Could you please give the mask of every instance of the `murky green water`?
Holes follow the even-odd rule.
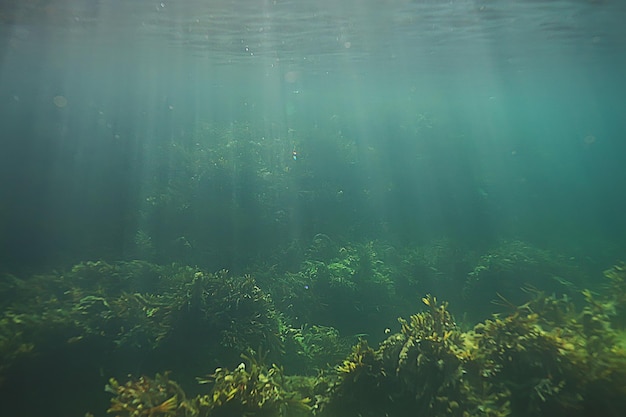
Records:
[[[618,1],[278,1],[76,1],[5,1],[0,7],[0,255],[1,288],[0,376],[7,398],[18,398],[12,416],[105,414],[111,394],[103,391],[108,379],[170,371],[189,393],[201,392],[193,379],[221,367],[235,369],[245,348],[270,351],[268,361],[284,365],[286,375],[312,374],[312,369],[337,365],[361,335],[374,346],[400,329],[396,319],[423,311],[422,299],[428,292],[449,303],[460,329],[466,331],[506,306],[523,304],[540,292],[573,302],[580,313],[594,303],[580,292],[588,287],[614,308],[613,329],[621,335],[619,296],[609,300],[603,272],[626,257],[625,134],[626,8]],[[268,320],[258,333],[228,324],[254,317],[229,308],[251,298],[266,303],[259,313]],[[563,411],[543,397],[562,391],[582,393],[587,387],[545,386],[534,400],[551,404],[541,409],[546,416]],[[520,404],[512,404],[510,415],[523,415]],[[215,296],[220,285],[232,286],[219,297]],[[574,406],[581,416],[592,406]]]

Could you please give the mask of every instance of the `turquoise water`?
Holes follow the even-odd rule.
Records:
[[[624,118],[623,113],[625,48],[624,7],[617,1],[439,1],[257,2],[74,2],[11,4],[3,6],[0,93],[2,101],[2,255],[4,264],[52,264],[102,256],[127,257],[129,237],[146,227],[133,213],[146,202],[135,199],[159,171],[161,184],[182,169],[155,165],[171,141],[194,143],[199,124],[208,123],[221,130],[243,123],[255,131],[246,140],[257,143],[285,170],[290,162],[312,164],[333,178],[330,192],[344,197],[340,207],[318,200],[317,217],[284,196],[271,202],[284,233],[282,244],[293,238],[309,239],[317,233],[337,233],[331,219],[338,210],[345,212],[338,232],[412,240],[448,235],[477,240],[514,236],[550,244],[580,245],[583,252],[591,239],[623,245]],[[335,140],[355,148],[342,160],[336,160]],[[313,190],[311,185],[292,184],[293,195]],[[266,229],[250,236],[263,248]],[[289,161],[295,149],[300,160]]]
[[[65,270],[85,260],[123,261],[140,260],[165,266],[174,263],[213,272],[226,268],[234,275],[252,273],[295,326],[320,323],[350,334],[368,333],[358,321],[372,299],[346,300],[344,292],[327,302],[350,306],[342,320],[333,321],[334,310],[314,314],[280,301],[271,279],[302,272],[311,258],[338,269],[351,267],[349,257],[364,258],[367,251],[387,268],[397,294],[437,292],[459,304],[455,312],[476,321],[492,311],[482,307],[507,288],[487,286],[484,295],[470,285],[488,259],[518,253],[543,262],[552,253],[554,262],[566,267],[545,272],[577,287],[601,287],[601,272],[626,256],[626,164],[626,5],[616,0],[354,1],[199,1],[64,1],[3,2],[0,12],[0,273],[21,276]],[[111,374],[160,371],[160,366],[103,365],[92,383],[99,391]],[[398,310],[390,309],[375,320],[376,327],[414,311],[400,301]],[[0,305],[11,305],[12,283],[1,289]],[[430,277],[418,283],[395,279],[406,272]],[[101,415],[108,399],[102,407],[76,407]],[[302,297],[313,283],[298,281]],[[14,391],[27,398],[22,380]],[[462,287],[477,293],[464,299]],[[419,262],[423,269],[405,267]]]

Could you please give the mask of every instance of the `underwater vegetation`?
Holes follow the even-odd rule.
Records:
[[[519,288],[540,288],[545,292],[572,297],[580,297],[580,289],[573,283],[580,283],[584,281],[585,277],[579,266],[564,257],[517,240],[502,242],[474,259],[465,280],[463,287],[463,299],[469,301],[473,307],[468,309],[476,320],[483,320],[489,317],[492,312],[489,307],[496,293],[515,304],[523,304],[529,297]]]
[[[283,357],[282,364],[292,372],[302,375],[309,375],[314,374],[343,359],[350,350],[351,345],[348,338],[341,336],[339,331],[333,327],[318,325],[302,325],[301,327],[288,329],[289,337],[285,337],[284,350],[286,353]]]
[[[352,139],[345,138],[336,132],[316,132],[315,146],[306,143],[298,132],[276,125],[261,127],[238,122],[222,128],[210,123],[198,123],[193,130],[160,144],[158,149],[149,150],[154,157],[136,202],[136,223],[143,225],[126,238],[126,246],[132,248],[134,257],[162,263],[174,261],[188,264],[229,269],[238,274],[234,267],[271,255],[271,248],[288,244],[293,238],[296,218],[307,218],[306,222],[297,221],[307,229],[299,231],[309,239],[321,230],[346,230],[353,206],[340,195],[362,189],[356,182],[359,175],[353,171],[356,145]],[[298,157],[293,159],[295,149]]]
[[[626,330],[626,263],[620,263],[605,271],[604,275],[608,280],[606,287],[606,292],[609,296],[604,299],[604,303],[600,305],[600,310],[605,310],[611,319],[611,323],[613,327],[622,330]],[[589,293],[585,295],[590,298],[592,294]]]
[[[114,413],[118,416],[136,417],[145,416],[167,416],[186,415],[186,410],[194,411],[195,404],[187,400],[183,391],[177,384],[168,378],[168,373],[156,375],[154,379],[143,377],[129,381],[122,385],[112,377],[105,389],[116,396],[112,401],[107,413]],[[178,414],[179,408],[183,411]]]
[[[375,351],[362,342],[355,347],[352,354],[337,368],[339,380],[330,393],[329,409],[332,415],[377,415],[402,416],[417,415],[566,416],[620,415],[626,404],[626,351],[617,341],[622,331],[611,327],[611,311],[590,299],[582,309],[577,309],[568,297],[556,298],[536,291],[532,300],[521,306],[512,306],[509,315],[497,315],[466,332],[459,331],[445,304],[437,304],[435,297],[427,296],[422,300],[429,309],[411,317],[409,322],[400,318],[401,332],[390,337]]]
[[[593,290],[577,290],[583,283],[575,274],[567,275],[571,264],[521,242],[506,242],[481,254],[463,251],[455,242],[441,240],[429,245],[400,249],[379,241],[344,242],[319,234],[308,247],[294,249],[300,261],[285,268],[264,263],[252,274],[232,274],[224,270],[211,273],[196,267],[152,264],[144,261],[79,263],[67,270],[23,278],[7,274],[0,284],[0,384],[7,389],[35,357],[42,366],[60,356],[84,359],[84,372],[111,377],[102,395],[112,395],[108,414],[116,416],[356,416],[561,416],[619,416],[626,404],[626,267],[621,263],[605,271],[605,285]],[[452,305],[420,289],[443,291],[465,287],[467,291],[454,291],[449,295],[457,303],[485,303],[492,309],[486,319],[458,322]],[[499,273],[518,285],[496,282]],[[476,290],[489,291],[486,282],[494,283],[491,297]],[[530,275],[535,271],[547,271],[539,279]],[[76,373],[54,378],[75,378]]]
[[[207,415],[216,416],[231,416],[236,415],[292,417],[310,415],[311,409],[309,405],[310,399],[301,395],[297,390],[291,388],[289,384],[289,378],[284,375],[282,368],[275,365],[268,367],[260,364],[250,356],[242,355],[245,362],[241,362],[232,372],[220,367],[209,377],[212,381],[212,387],[209,394],[199,397],[199,403],[207,409]]]
[[[329,392],[330,399],[326,407],[327,415],[366,416],[386,415],[393,416],[425,415],[430,416],[444,415],[461,416],[486,415],[508,415],[508,403],[505,395],[492,387],[487,380],[481,381],[468,372],[473,353],[465,345],[465,334],[459,330],[445,303],[439,304],[435,297],[428,295],[422,299],[428,310],[411,316],[409,320],[399,319],[402,331],[389,337],[375,350],[362,341],[354,347],[352,354],[336,368],[338,379]]]
[[[344,334],[367,334],[370,338],[383,336],[382,331],[399,316],[410,316],[415,310],[415,300],[427,293],[447,293],[452,307],[463,313],[462,324],[470,326],[489,317],[497,310],[492,302],[499,295],[514,303],[522,304],[530,297],[525,288],[540,288],[547,292],[583,300],[579,289],[584,283],[585,277],[575,262],[520,241],[502,241],[482,252],[470,249],[451,239],[438,239],[426,245],[398,247],[383,241],[343,242],[322,234],[316,234],[307,248],[290,247],[284,256],[302,261],[281,270],[280,261],[270,262],[257,269],[258,280],[272,295],[278,309],[298,324],[316,323],[334,327]]]
[[[530,302],[520,306],[511,306],[512,310],[507,316],[495,316],[466,332],[459,330],[446,304],[429,295],[421,300],[427,309],[406,319],[399,319],[401,332],[390,336],[375,349],[361,339],[345,359],[332,369],[305,380],[286,376],[278,365],[268,366],[243,354],[244,361],[233,372],[220,367],[201,383],[211,384],[208,392],[188,400],[175,383],[160,382],[159,396],[146,395],[135,388],[151,380],[143,378],[123,386],[112,380],[107,389],[115,394],[109,412],[118,416],[162,415],[167,416],[225,416],[240,415],[305,416],[309,415],[330,416],[503,416],[619,416],[626,405],[626,351],[615,343],[617,331],[611,327],[609,316],[598,316],[593,302],[578,310],[568,298],[556,298],[537,291]],[[163,375],[157,375],[155,381],[163,380]]]
[[[105,367],[130,355],[140,355],[146,369],[176,369],[179,375],[189,373],[190,377],[209,371],[217,364],[238,362],[241,353],[251,348],[265,353],[273,361],[278,361],[295,370],[310,373],[340,359],[349,349],[349,345],[333,327],[318,325],[294,325],[276,308],[270,295],[262,289],[251,275],[235,276],[224,270],[212,273],[189,267],[175,265],[161,266],[140,261],[110,263],[99,261],[77,264],[67,271],[35,276],[25,279],[7,275],[1,284],[3,307],[0,319],[0,378],[9,371],[14,372],[35,356],[46,356],[58,351],[71,351],[74,356],[93,356],[107,359],[94,362],[93,367]]]
[[[52,351],[70,346],[74,349],[97,347],[108,354],[119,352],[139,351],[156,362],[174,363],[168,352],[174,349],[187,360],[194,357],[209,355],[226,361],[238,359],[240,353],[252,346],[271,353],[276,359],[282,354],[284,339],[291,334],[268,294],[261,290],[250,275],[234,277],[223,271],[211,275],[190,267],[160,266],[137,261],[111,264],[100,261],[77,264],[68,272],[32,277],[28,282],[14,277],[3,291],[12,293],[14,301],[5,305],[0,322],[0,351],[2,355],[2,368],[8,367],[20,357]]]
[[[302,323],[317,323],[339,329],[344,334],[368,332],[375,329],[379,332],[384,329],[388,320],[395,317],[397,309],[392,271],[379,255],[382,245],[372,241],[342,245],[331,240],[328,236],[319,234],[313,240],[296,272],[287,271],[268,282],[269,290],[274,295],[278,307],[296,321]],[[364,323],[368,323],[367,330],[362,327]]]
[[[115,395],[107,412],[118,417],[130,417],[153,416],[169,417],[182,416],[188,417],[203,416],[262,416],[293,417],[311,415],[310,399],[289,388],[289,382],[282,369],[274,365],[269,368],[258,364],[254,358],[242,355],[243,360],[233,371],[218,367],[207,379],[199,379],[200,383],[211,383],[212,387],[209,393],[188,399],[179,385],[169,379],[168,374],[158,374],[152,379],[144,376],[121,385],[117,380],[111,378],[105,390]]]

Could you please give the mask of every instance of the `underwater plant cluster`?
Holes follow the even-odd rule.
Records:
[[[605,271],[605,286],[585,291],[580,277],[562,278],[575,270],[568,261],[518,241],[504,242],[490,251],[460,259],[454,243],[447,241],[401,250],[381,242],[347,243],[319,234],[302,253],[302,260],[296,272],[269,266],[257,268],[258,273],[236,275],[224,270],[212,273],[184,265],[158,265],[144,261],[80,263],[68,270],[23,278],[8,274],[0,289],[3,309],[0,319],[0,375],[5,393],[24,399],[47,395],[55,398],[59,412],[125,417],[156,416],[438,416],[618,416],[626,405],[626,267],[622,264]],[[460,306],[458,320],[447,302],[440,302],[435,294],[453,283],[466,290],[448,297]],[[95,389],[87,404],[79,402],[68,388],[79,379]],[[476,308],[476,316],[464,314],[473,303],[483,303],[488,296],[476,288],[493,288],[491,311]],[[20,375],[42,375],[43,369],[60,387],[24,381]],[[549,271],[556,279],[531,276],[532,271]],[[76,361],[80,370],[66,367]],[[496,282],[503,273],[507,283]]]

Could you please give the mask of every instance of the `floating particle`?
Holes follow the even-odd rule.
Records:
[[[65,97],[61,95],[58,95],[53,98],[53,102],[55,106],[59,108],[63,108],[67,106],[68,102],[66,98]]]

